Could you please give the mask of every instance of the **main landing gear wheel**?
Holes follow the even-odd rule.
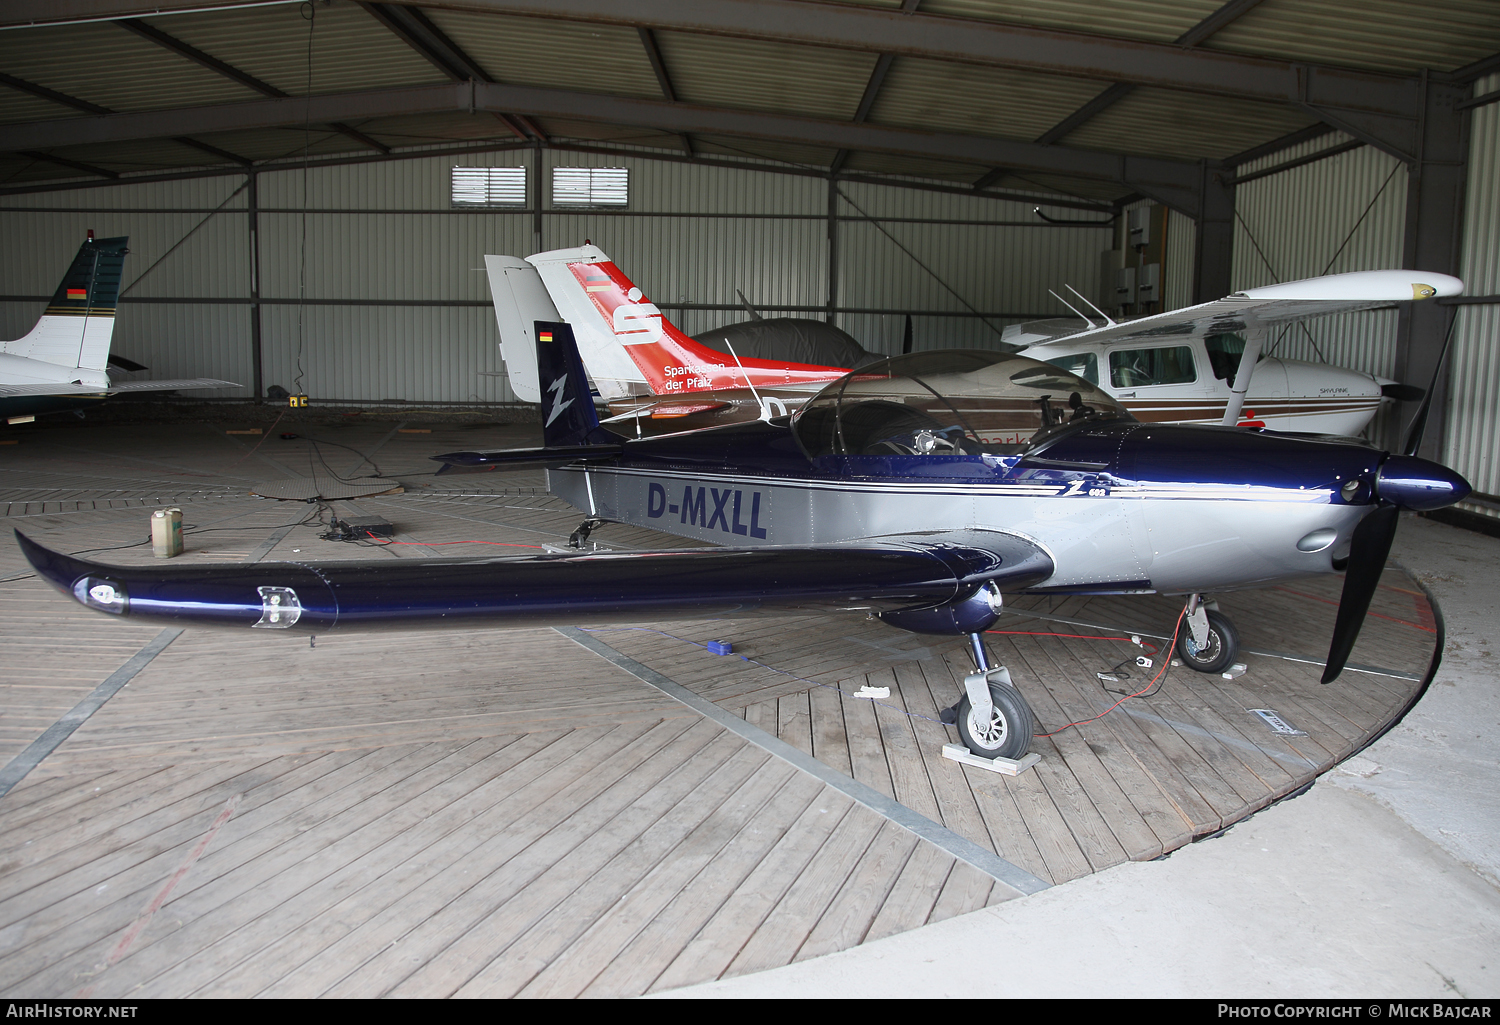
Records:
[[[976,723],[970,699],[965,693],[957,709],[958,719],[957,724],[961,739],[971,752],[980,757],[990,759],[998,758],[1018,759],[1025,755],[1034,737],[1034,720],[1032,712],[1022,696],[1011,687],[1001,684],[989,684],[989,690],[994,707],[989,724]]]
[[[1177,653],[1183,664],[1196,671],[1204,673],[1220,673],[1234,661],[1237,655],[1239,642],[1237,631],[1229,619],[1210,609],[1207,613],[1208,625],[1208,637],[1201,647],[1195,643],[1186,623],[1182,626],[1176,648]]]

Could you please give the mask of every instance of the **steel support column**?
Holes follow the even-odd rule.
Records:
[[[838,293],[838,227],[837,204],[838,197],[837,176],[831,173],[828,178],[827,205],[828,274],[826,319],[830,324],[835,321]]]
[[[1424,75],[1422,112],[1418,128],[1416,161],[1409,168],[1403,259],[1406,268],[1458,275],[1460,266],[1469,141],[1468,112],[1460,108],[1469,91],[1465,86],[1432,81]],[[1403,304],[1398,323],[1396,374],[1401,381],[1426,388],[1431,381],[1434,391],[1427,425],[1419,455],[1438,460],[1443,452],[1449,374],[1433,377],[1451,319],[1458,311],[1432,302]]]
[[[258,172],[252,170],[247,173],[248,182],[247,197],[247,213],[250,271],[249,291],[250,299],[250,318],[252,370],[252,382],[254,401],[258,404],[264,401],[263,343],[259,284],[260,272],[260,252],[258,222]]]
[[[1202,164],[1200,214],[1195,221],[1195,245],[1192,299],[1194,304],[1212,301],[1230,294],[1234,227],[1235,187],[1231,169],[1220,162],[1204,160]]]

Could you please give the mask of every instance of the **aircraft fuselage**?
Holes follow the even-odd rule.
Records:
[[[818,544],[884,536],[976,529],[1012,534],[1043,548],[1053,560],[1055,572],[1032,591],[1098,593],[1222,591],[1331,572],[1361,518],[1374,508],[1373,490],[1384,454],[1364,446],[1231,428],[1160,425],[1125,421],[1080,425],[1024,456],[828,456],[808,460],[783,421],[739,425],[692,435],[629,442],[615,463],[549,470],[549,489],[590,515],[729,546]],[[1428,485],[1445,505],[1464,482],[1441,466],[1423,463]]]

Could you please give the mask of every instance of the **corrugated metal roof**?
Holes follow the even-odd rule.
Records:
[[[1208,48],[1409,74],[1418,67],[1452,68],[1500,50],[1500,3],[1488,0],[1264,0],[1199,44]],[[312,12],[312,92],[335,93],[446,82],[447,76],[366,8],[348,0],[326,5],[281,5],[148,17],[148,24],[288,94],[308,90],[308,11]],[[853,119],[879,55],[850,49],[658,28],[654,32],[675,94],[684,103],[840,121]],[[244,84],[107,22],[0,31],[0,72],[120,112],[229,103],[261,98]],[[634,26],[592,22],[570,10],[557,18],[402,4],[431,23],[497,82],[659,100],[664,93]],[[1108,86],[1103,79],[1029,72],[948,60],[900,56],[891,65],[868,116],[873,123],[1019,141],[1039,138]],[[1309,123],[1310,116],[1290,106],[1141,86],[1067,135],[1062,146],[1193,160],[1239,153]],[[1221,9],[1222,0],[923,0],[921,14],[1163,43],[1172,41]],[[392,148],[514,137],[494,115],[453,113],[352,121],[353,127]],[[217,158],[164,141],[89,145],[86,163],[120,172],[195,167]],[[537,119],[547,136],[681,150],[681,138],[668,132],[570,117]],[[854,153],[849,169],[971,182],[988,170],[948,156],[930,160],[905,154]],[[828,167],[838,147],[735,138],[721,132],[696,144],[706,151]],[[293,156],[303,150],[300,128],[221,132],[202,140],[253,160]],[[63,120],[83,113],[20,90],[0,87],[0,123]],[[1087,198],[1119,198],[1132,190],[1122,183],[1026,173],[1008,180],[1005,187],[1054,188]],[[16,184],[47,177],[77,178],[79,170],[13,156],[0,157],[0,178]],[[362,154],[370,145],[315,125],[311,153]],[[850,0],[862,6],[893,10],[901,0]]]
[[[312,93],[318,94],[448,81],[447,77],[359,7],[351,4],[286,5],[150,18],[151,25],[291,95],[308,94],[309,21],[302,16],[305,7],[315,11],[311,25]]]
[[[108,22],[0,32],[0,68],[10,75],[84,101],[118,111],[160,109],[192,104],[226,103],[254,98],[258,95],[245,86],[169,52]],[[0,111],[7,110],[14,97],[27,95],[7,88],[0,92]],[[70,110],[64,116],[83,116],[78,110]]]
[[[1279,137],[1314,122],[1315,117],[1293,108],[1239,99],[1205,96],[1140,86],[1066,137],[1067,146],[1187,159],[1228,157],[1267,139]]]
[[[1236,22],[1217,33],[1205,45],[1211,48],[1382,71],[1414,72],[1423,68],[1453,70],[1500,50],[1500,4],[1492,0],[1443,0],[1416,4],[1408,0],[1317,0],[1313,3],[1290,0],[1266,0]]]
[[[946,15],[1012,24],[1084,32],[1157,42],[1173,41],[1222,6],[1223,0],[924,0],[920,7],[921,13]]]
[[[626,27],[433,9],[426,14],[497,82],[550,86],[657,99],[662,95],[636,30]]]
[[[733,108],[745,108],[845,120],[853,117],[877,59],[876,55],[792,44],[662,31],[655,34],[680,101]]]
[[[870,118],[872,122],[1030,141],[1040,135],[1105,88],[1096,81],[904,57],[895,60],[881,88]]]

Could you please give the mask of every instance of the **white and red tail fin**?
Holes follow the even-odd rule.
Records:
[[[45,311],[31,332],[19,339],[0,343],[0,352],[67,368],[77,368],[103,375],[108,361],[127,241],[125,237],[96,240],[91,235],[82,245]]]
[[[581,357],[603,399],[646,393],[660,395],[754,387],[773,388],[832,381],[846,373],[847,369],[753,359],[738,359],[703,346],[673,326],[614,263],[597,246],[587,245],[579,248],[540,253],[526,259],[535,266],[561,317],[572,326]]]

